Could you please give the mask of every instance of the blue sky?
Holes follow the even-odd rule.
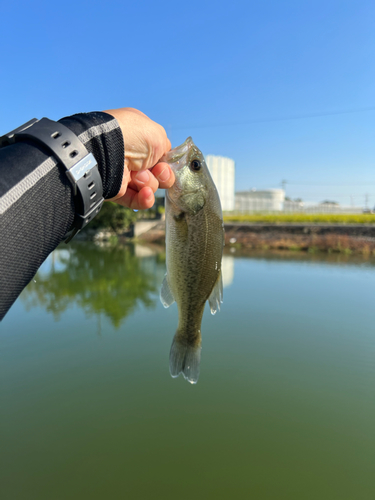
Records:
[[[287,179],[287,195],[313,201],[333,199],[345,204],[363,205],[366,192],[371,205],[375,205],[375,7],[374,1],[353,0],[275,1],[195,1],[186,2],[116,1],[14,2],[1,1],[0,133],[4,133],[33,117],[47,116],[53,120],[77,112],[128,106],[138,108],[165,127],[174,146],[182,143],[189,134],[204,153],[228,156],[236,161],[236,189],[280,187],[282,179]]]

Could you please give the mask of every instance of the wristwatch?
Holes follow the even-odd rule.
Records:
[[[95,158],[73,132],[69,128],[58,122],[53,121],[46,118],[41,119],[33,119],[12,131],[0,137],[0,148],[19,142],[26,141],[36,142],[56,158],[59,165],[63,166],[72,185],[76,209],[75,219],[72,227],[67,236],[66,242],[68,242],[98,214],[104,202],[102,181]]]

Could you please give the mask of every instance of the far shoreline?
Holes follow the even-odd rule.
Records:
[[[225,247],[252,250],[286,250],[310,252],[320,252],[371,255],[375,255],[375,225],[371,224],[294,224],[230,223],[224,223],[225,235]],[[139,236],[136,241],[151,243],[163,243],[165,239],[165,227],[164,222],[160,222],[155,227]]]
[[[298,251],[311,253],[318,252],[362,255],[367,256],[375,256],[375,224],[361,223],[357,224],[353,223],[344,224],[336,223],[296,223],[224,222],[225,234],[225,250],[232,249],[242,249],[247,251],[254,250]],[[165,222],[161,220],[154,221],[149,228],[145,222],[135,223],[135,227],[128,231],[117,234],[109,229],[102,228],[97,230],[90,230],[90,228],[80,233],[76,238],[80,240],[93,240],[99,242],[107,242],[111,244],[126,243],[143,243],[163,246],[165,242]],[[142,224],[146,229],[140,233],[139,228]]]

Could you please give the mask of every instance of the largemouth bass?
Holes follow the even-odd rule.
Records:
[[[166,191],[166,244],[167,258],[166,263],[167,271],[162,286],[160,296],[162,303],[167,309],[175,300],[178,307],[179,321],[170,352],[170,375],[175,378],[181,373],[190,383],[196,383],[199,377],[201,349],[201,325],[205,304],[208,299],[212,315],[219,311],[223,296],[221,264],[224,241],[224,232],[221,206],[219,196],[202,154],[189,136],[185,143],[166,154],[161,160],[168,163],[174,171],[176,180],[173,186]]]

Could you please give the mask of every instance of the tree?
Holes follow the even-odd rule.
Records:
[[[119,234],[127,230],[136,220],[138,216],[136,212],[128,208],[112,202],[105,202],[100,212],[92,221],[89,226],[91,229],[110,228],[117,234]]]

